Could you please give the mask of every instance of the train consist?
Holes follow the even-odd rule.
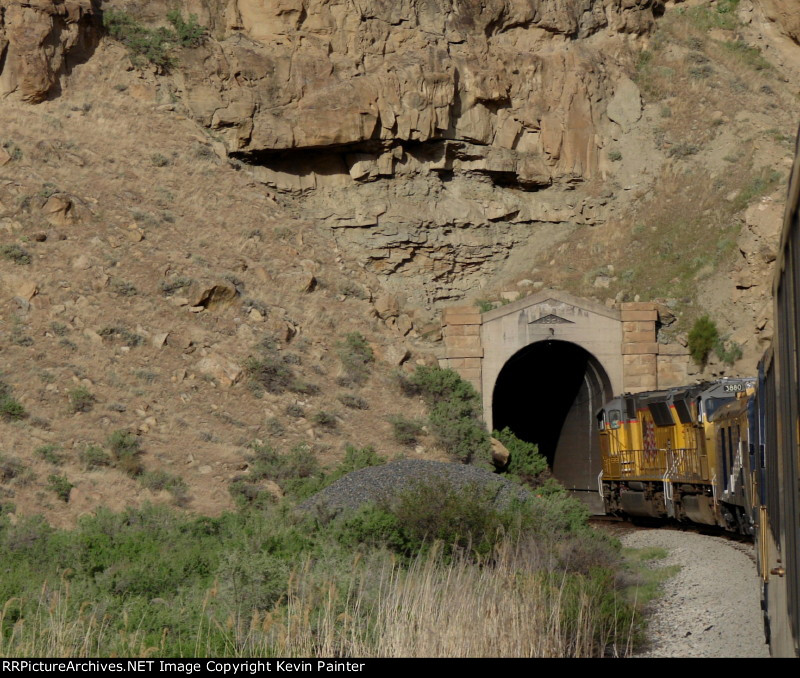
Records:
[[[797,147],[773,285],[775,331],[772,345],[759,363],[758,376],[751,379],[729,379],[668,390],[620,396],[607,403],[598,414],[602,461],[599,487],[608,513],[636,517],[668,518],[718,527],[755,537],[765,631],[773,656],[800,657],[800,424],[800,369],[798,351],[800,328],[800,151]]]

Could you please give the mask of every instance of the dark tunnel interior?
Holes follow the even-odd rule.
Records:
[[[594,419],[596,411],[611,394],[610,384],[607,376],[597,360],[586,350],[572,343],[554,340],[534,343],[522,349],[508,360],[498,376],[493,395],[493,427],[498,430],[508,427],[521,439],[538,444],[540,452],[546,457],[554,475],[568,487],[575,489],[596,489],[596,476],[599,471],[599,442],[594,430]]]

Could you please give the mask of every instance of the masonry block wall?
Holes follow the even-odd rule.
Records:
[[[657,340],[657,325],[659,318],[659,306],[651,302],[630,302],[621,304],[618,311],[605,310],[606,316],[615,318],[621,325],[621,341],[618,345],[622,360],[621,392],[632,393],[669,388],[688,384],[694,380],[688,349],[678,344],[660,344]],[[440,359],[440,366],[454,369],[481,394],[485,350],[497,363],[497,356],[490,351],[498,351],[499,346],[482,346],[482,326],[485,319],[475,306],[449,307],[443,311],[444,354]],[[595,355],[598,350],[589,342],[597,340],[597,330],[593,327],[587,330],[592,336],[583,340],[578,337],[566,339],[586,346]],[[535,304],[539,297],[559,297],[567,295],[555,292],[543,292],[528,303]],[[570,298],[570,302],[591,307],[592,302]],[[560,336],[567,327],[578,327],[575,325],[556,325]],[[487,327],[496,321],[491,311],[487,316]],[[528,300],[521,300],[507,307],[526,306]],[[597,354],[602,363],[611,359]],[[619,379],[612,388],[621,388]],[[482,394],[484,399],[491,398],[491,394]]]
[[[443,336],[445,348],[445,356],[440,361],[440,366],[453,369],[463,378],[471,383],[480,394],[481,390],[481,369],[484,352],[482,347],[480,334],[482,322],[481,314],[475,306],[449,307],[443,311]]]
[[[632,393],[658,389],[657,361],[659,349],[656,337],[656,325],[658,314],[655,304],[647,302],[630,302],[620,304],[620,318],[622,322],[623,339],[622,346],[624,391]]]

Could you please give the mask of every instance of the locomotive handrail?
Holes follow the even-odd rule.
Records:
[[[618,450],[602,457],[603,476],[607,479],[634,479],[638,478],[660,480],[667,478],[671,481],[696,481],[703,478],[702,469],[697,448],[650,448]]]

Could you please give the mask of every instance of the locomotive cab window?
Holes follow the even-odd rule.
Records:
[[[693,423],[690,405],[687,399],[674,400],[674,406],[680,422],[683,424],[689,424]]]
[[[653,418],[655,425],[660,427],[673,426],[674,422],[669,406],[663,402],[648,403],[648,408]]]
[[[621,410],[611,410],[609,413],[609,420],[610,428],[615,429],[619,429],[621,420]]]

